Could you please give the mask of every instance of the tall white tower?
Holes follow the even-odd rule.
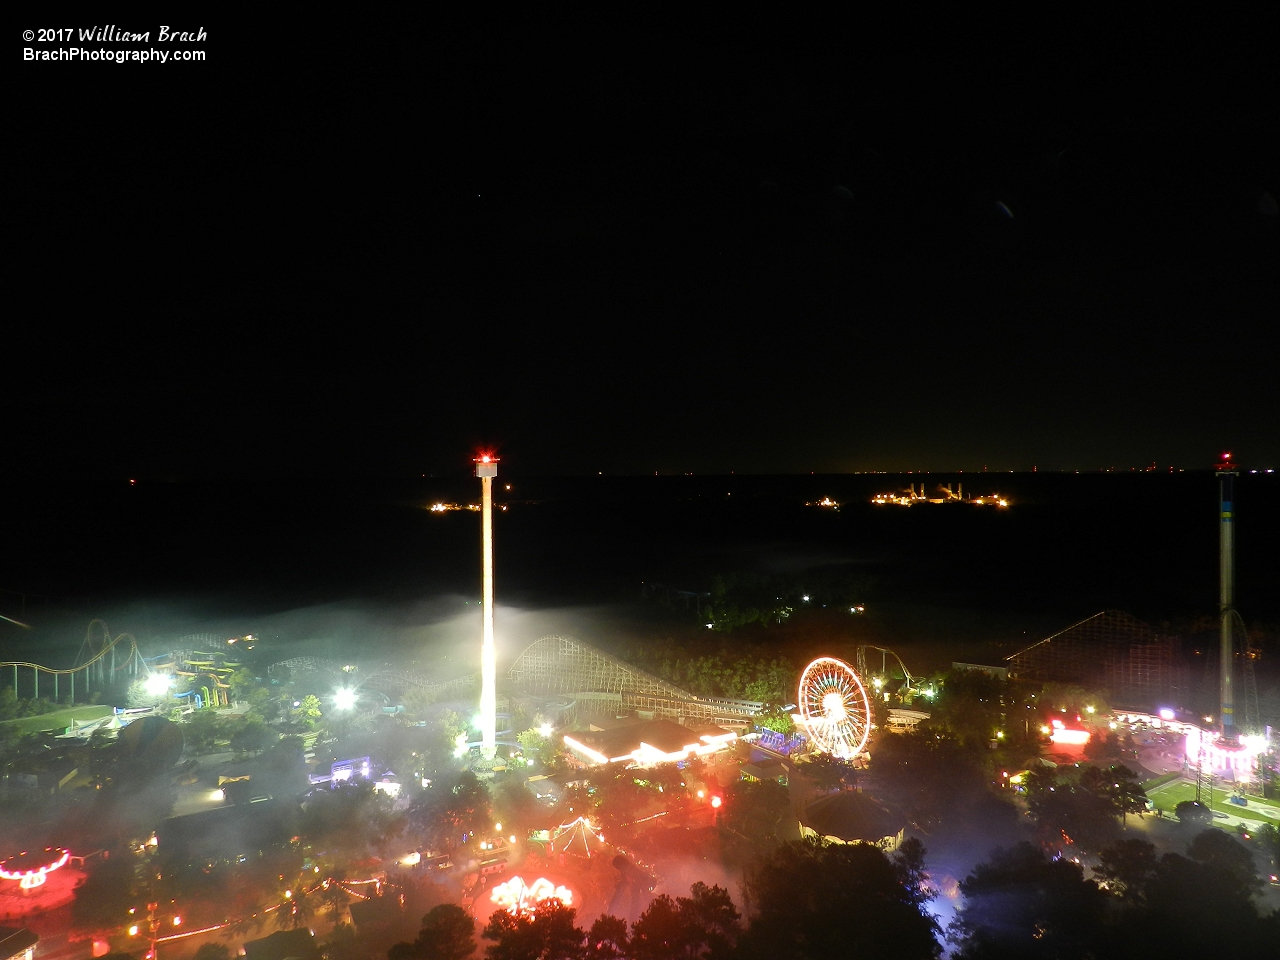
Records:
[[[481,660],[482,670],[482,687],[480,705],[482,753],[485,759],[492,759],[496,753],[496,653],[493,624],[493,560],[492,537],[492,481],[497,475],[497,458],[490,455],[483,455],[475,460],[475,474],[482,482],[482,615],[483,619]]]

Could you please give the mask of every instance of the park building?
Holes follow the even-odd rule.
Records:
[[[612,720],[598,718],[585,730],[564,735],[563,742],[572,757],[585,766],[596,766],[615,763],[648,767],[700,757],[709,759],[732,748],[737,738],[737,733],[712,724],[681,724],[665,718],[619,717]]]
[[[0,926],[0,960],[33,960],[37,943],[39,939],[38,935],[29,929]]]
[[[817,837],[833,843],[851,844],[860,843],[873,845],[888,853],[897,850],[904,840],[906,824],[873,798],[861,791],[844,790],[815,800],[806,807],[800,817],[800,832],[802,837]]]

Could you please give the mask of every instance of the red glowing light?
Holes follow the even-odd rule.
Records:
[[[514,914],[533,912],[539,903],[548,900],[555,899],[567,906],[572,905],[572,893],[567,887],[555,885],[545,878],[539,878],[530,885],[526,886],[522,878],[517,876],[504,883],[495,886],[491,892],[490,899],[496,905]]]
[[[68,862],[70,855],[64,848],[48,847],[38,853],[30,853],[24,851],[0,863],[0,879],[18,880],[22,889],[30,889],[44,884],[48,874],[62,867]]]
[[[1091,735],[1087,730],[1067,729],[1060,719],[1052,719],[1051,723],[1053,730],[1050,736],[1052,742],[1062,745],[1081,746],[1088,742]]]

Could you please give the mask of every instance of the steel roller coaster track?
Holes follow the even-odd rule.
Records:
[[[55,702],[60,699],[60,679],[65,677],[70,679],[70,696],[74,703],[76,690],[76,673],[83,676],[83,690],[87,693],[96,681],[101,689],[110,683],[118,671],[128,671],[130,676],[136,677],[140,668],[146,670],[135,638],[131,634],[123,633],[113,638],[106,623],[100,619],[94,619],[89,625],[75,665],[70,668],[55,668],[27,661],[0,661],[0,670],[12,667],[15,696],[19,689],[19,669],[31,669],[33,678],[33,699],[40,697],[41,674],[53,677],[53,691]],[[123,658],[116,655],[119,648],[124,654]]]

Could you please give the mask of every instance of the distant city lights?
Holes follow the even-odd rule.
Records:
[[[457,511],[466,511],[477,512],[481,510],[481,504],[461,504],[449,502],[437,502],[428,507],[429,511],[435,513],[441,513]]]

